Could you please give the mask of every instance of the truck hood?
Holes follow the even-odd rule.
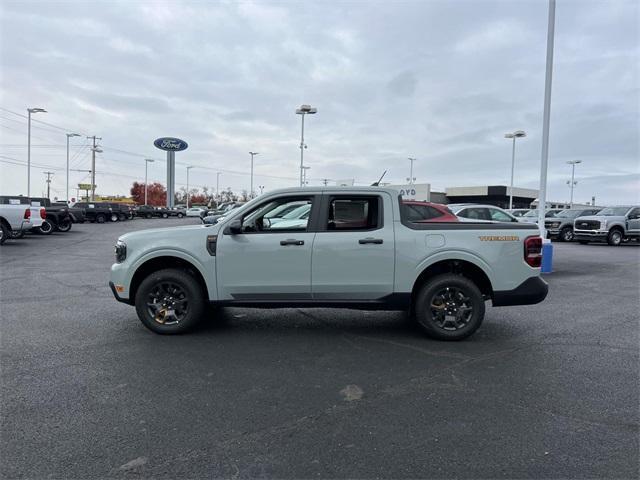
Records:
[[[195,231],[207,230],[207,234],[217,234],[220,227],[219,225],[207,225],[200,224],[196,225],[177,226],[171,227],[150,229],[127,233],[118,238],[125,243],[136,242],[134,243],[149,242],[167,244],[175,244],[183,239],[188,238],[196,233]]]
[[[581,216],[576,218],[575,221],[582,220],[606,221],[610,222],[613,221],[620,221],[620,220],[624,221],[624,217],[620,216],[608,216],[596,215],[592,215],[590,216]]]

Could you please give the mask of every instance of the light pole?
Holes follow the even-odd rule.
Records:
[[[145,159],[145,188],[144,205],[148,205],[147,199],[148,191],[148,164],[154,162],[154,159]]]
[[[66,201],[68,205],[69,203],[69,149],[69,139],[72,137],[77,137],[82,136],[76,133],[67,133],[66,136]]]
[[[253,181],[253,174],[254,160],[254,156],[258,155],[260,153],[256,152],[251,152],[250,150],[249,154],[251,155],[251,165],[250,186],[250,198],[254,198]]]
[[[567,182],[570,186],[571,193],[570,198],[570,208],[573,208],[573,199],[574,187],[577,183],[577,181],[574,181],[575,167],[576,164],[579,164],[583,162],[580,160],[573,160],[571,161],[567,161],[566,163],[571,165],[572,167],[571,182]]]
[[[300,187],[304,186],[303,180],[304,172],[304,151],[307,147],[304,141],[304,121],[305,115],[310,114],[317,114],[317,108],[312,107],[309,105],[303,104],[296,110],[296,114],[300,114],[302,118],[301,125],[301,131],[300,154]]]
[[[220,198],[219,184],[219,180],[221,173],[222,172],[217,172],[216,175],[216,189],[217,203],[218,203],[221,197]]]
[[[264,194],[263,193],[264,187],[265,189],[264,185],[259,185],[258,187],[260,190],[260,195]]]
[[[415,180],[415,178],[413,175],[413,165],[416,160],[416,158],[408,157],[408,159],[410,162],[410,177],[406,180],[408,180],[409,184],[413,184]]]
[[[192,166],[188,166],[186,167],[187,171],[187,200],[186,207],[188,210],[189,206],[190,197],[189,186],[189,173],[190,169],[195,168]]]
[[[27,157],[28,155],[27,164],[27,197],[30,197],[30,169],[31,163],[30,159],[31,155],[30,156],[31,142],[31,115],[34,113],[46,113],[45,109],[35,107],[37,108],[27,108],[28,114],[28,148]]]
[[[513,189],[514,177],[515,155],[515,150],[516,138],[521,138],[526,136],[525,132],[521,130],[518,130],[512,133],[506,133],[504,136],[505,138],[512,139],[512,153],[511,172],[511,176],[509,192],[509,209],[513,209]]]
[[[307,170],[311,169],[311,167],[309,166],[303,166],[303,186],[306,186],[307,184]]]

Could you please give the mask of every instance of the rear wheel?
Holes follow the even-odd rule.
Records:
[[[414,307],[416,320],[427,335],[433,338],[443,340],[461,340],[471,335],[479,328],[484,318],[485,306],[482,294],[476,285],[470,280],[460,275],[450,274],[444,274],[435,277],[424,284],[417,294]]]
[[[116,222],[120,219],[119,218],[118,214],[112,213],[110,216],[111,223],[112,222]]]
[[[0,245],[4,244],[5,242],[9,237],[11,233],[9,229],[2,223],[0,223]]]
[[[125,221],[127,218],[128,217],[124,214],[122,213],[118,215],[119,222],[120,221]]]
[[[45,219],[40,227],[37,227],[37,231],[42,234],[45,235],[49,235],[53,232],[54,228],[53,224],[47,219]]]
[[[165,269],[153,273],[143,280],[137,291],[135,299],[136,310],[139,318],[146,327],[158,334],[178,334],[186,332],[195,326],[202,318],[205,312],[206,300],[203,290],[195,278],[185,271],[176,269]]]
[[[71,230],[72,226],[72,224],[71,219],[67,218],[65,219],[64,219],[57,225],[57,229],[61,232],[67,232]]]
[[[168,218],[168,214],[166,213],[162,213],[162,218]]]
[[[96,222],[99,223],[105,223],[106,219],[106,216],[103,214],[98,214],[96,217]]]
[[[561,230],[561,231],[559,235],[559,239],[564,242],[569,242],[573,240],[574,236],[573,231],[571,227],[566,227]]]
[[[178,213],[177,216],[179,218],[183,218],[184,215],[182,213]]]
[[[612,229],[609,233],[607,237],[607,243],[612,246],[618,246],[622,243],[623,237],[623,236],[622,232],[618,229]]]
[[[149,213],[148,212],[145,216],[146,219],[150,219],[152,218],[152,214]]]

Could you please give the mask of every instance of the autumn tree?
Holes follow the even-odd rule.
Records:
[[[148,184],[147,193],[147,205],[161,206],[166,204],[166,189],[162,184],[155,182],[157,183]],[[136,204],[141,205],[145,202],[145,183],[134,182],[130,190],[131,196]]]

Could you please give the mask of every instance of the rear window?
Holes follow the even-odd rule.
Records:
[[[329,206],[327,229],[330,230],[355,231],[360,230],[371,230],[381,227],[381,219],[379,218],[380,206],[380,198],[375,196],[373,197],[355,196],[351,197],[345,196],[331,198]]]

